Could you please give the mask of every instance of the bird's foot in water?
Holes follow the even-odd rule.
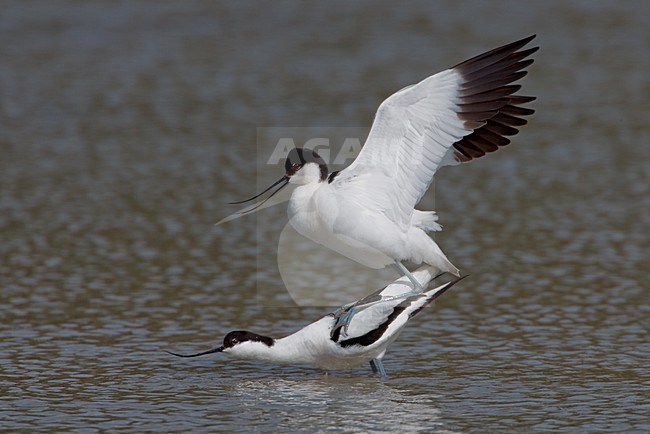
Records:
[[[381,377],[382,378],[387,378],[387,376],[383,363],[380,359],[372,359],[369,363],[371,367],[373,373],[377,374],[378,373]]]

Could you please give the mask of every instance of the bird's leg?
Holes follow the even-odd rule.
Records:
[[[383,378],[387,378],[387,376],[383,363],[380,359],[373,359],[369,362],[373,373],[379,373],[382,379]]]
[[[422,285],[411,273],[399,260],[395,260],[394,262],[398,270],[405,276],[410,280],[413,285],[413,293],[420,293],[425,291],[425,289]]]
[[[341,336],[347,336],[348,327],[353,317],[358,311],[352,304],[348,304],[339,308],[334,314],[336,321],[331,331],[331,338],[333,338],[339,328],[341,329]]]
[[[330,337],[334,338],[339,328],[340,330],[340,336],[346,337],[349,325],[354,315],[360,311],[376,304],[380,303],[408,297],[414,295],[420,294],[426,290],[422,285],[399,260],[395,260],[395,264],[399,271],[410,280],[413,286],[412,290],[399,295],[390,297],[370,303],[362,305],[358,307],[354,306],[355,303],[347,304],[341,307],[334,312],[334,317],[336,318],[336,322],[331,330]]]
[[[356,303],[348,303],[338,308],[333,314],[336,317],[334,318],[339,318],[345,310],[354,305]]]

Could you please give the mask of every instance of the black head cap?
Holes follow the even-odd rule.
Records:
[[[285,165],[286,175],[290,177],[292,176],[307,163],[312,162],[318,164],[320,169],[320,177],[321,181],[326,181],[328,174],[328,170],[327,165],[323,159],[314,151],[310,149],[300,148],[292,148],[285,161]]]
[[[274,339],[269,337],[246,331],[230,331],[225,337],[223,343],[223,348],[230,348],[240,343],[248,341],[259,342],[263,343],[269,347],[274,346]]]

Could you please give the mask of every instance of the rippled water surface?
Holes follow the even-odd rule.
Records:
[[[465,2],[333,2],[320,4],[211,2],[5,1],[0,16],[0,388],[0,425],[4,431],[62,430],[332,432],[519,432],[561,430],[568,432],[650,432],[650,321],[648,273],[650,186],[650,51],[649,4],[643,1]],[[536,114],[509,147],[469,165],[441,171],[422,208],[436,207],[445,230],[435,239],[468,277],[415,320],[385,356],[388,380],[374,378],[367,367],[329,374],[305,368],[277,367],[219,357],[176,359],[161,350],[195,351],[209,347],[231,329],[249,329],[281,337],[328,312],[331,308],[290,295],[278,271],[278,240],[287,220],[283,205],[220,226],[213,224],[234,210],[225,203],[248,196],[280,173],[259,163],[258,127],[368,127],[381,100],[396,90],[480,52],[535,32],[541,49],[525,83],[525,92],[537,96]],[[361,277],[347,283],[342,274],[316,267],[301,289],[326,288],[350,301],[377,288]],[[326,252],[303,253],[304,261],[327,262]]]

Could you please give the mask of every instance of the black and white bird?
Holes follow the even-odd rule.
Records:
[[[289,201],[288,212],[291,225],[300,234],[370,268],[379,269],[393,264],[414,283],[411,292],[423,291],[402,261],[429,264],[438,272],[449,272],[459,277],[459,271],[426,232],[441,230],[436,212],[414,209],[432,183],[434,175],[440,167],[457,165],[481,157],[510,143],[507,137],[515,135],[534,110],[521,106],[536,98],[517,94],[522,85],[512,84],[527,75],[526,68],[534,62],[529,58],[539,47],[523,49],[536,35],[528,37],[481,54],[400,90],[382,102],[377,111],[368,137],[359,155],[351,165],[341,171],[330,173],[324,160],[313,150],[298,148],[291,150],[285,162],[285,175],[265,191],[240,203],[251,201],[279,185],[264,202],[290,183],[296,186]],[[239,214],[245,214],[259,208],[263,202],[243,210]]]
[[[382,360],[388,348],[397,338],[410,319],[461,279],[457,278],[432,289],[406,297],[401,295],[411,289],[409,279],[403,276],[385,288],[370,295],[333,313],[329,314],[286,337],[277,339],[247,331],[231,331],[225,337],[221,346],[199,353],[186,355],[170,352],[168,353],[181,357],[193,357],[222,352],[237,358],[289,365],[305,365],[329,371],[351,369],[369,362],[373,371],[385,378],[386,375]],[[419,284],[426,288],[435,277],[435,267],[423,266],[412,273]],[[358,312],[347,325],[347,336],[343,337],[342,331],[343,325],[338,324],[338,318],[353,306]]]

